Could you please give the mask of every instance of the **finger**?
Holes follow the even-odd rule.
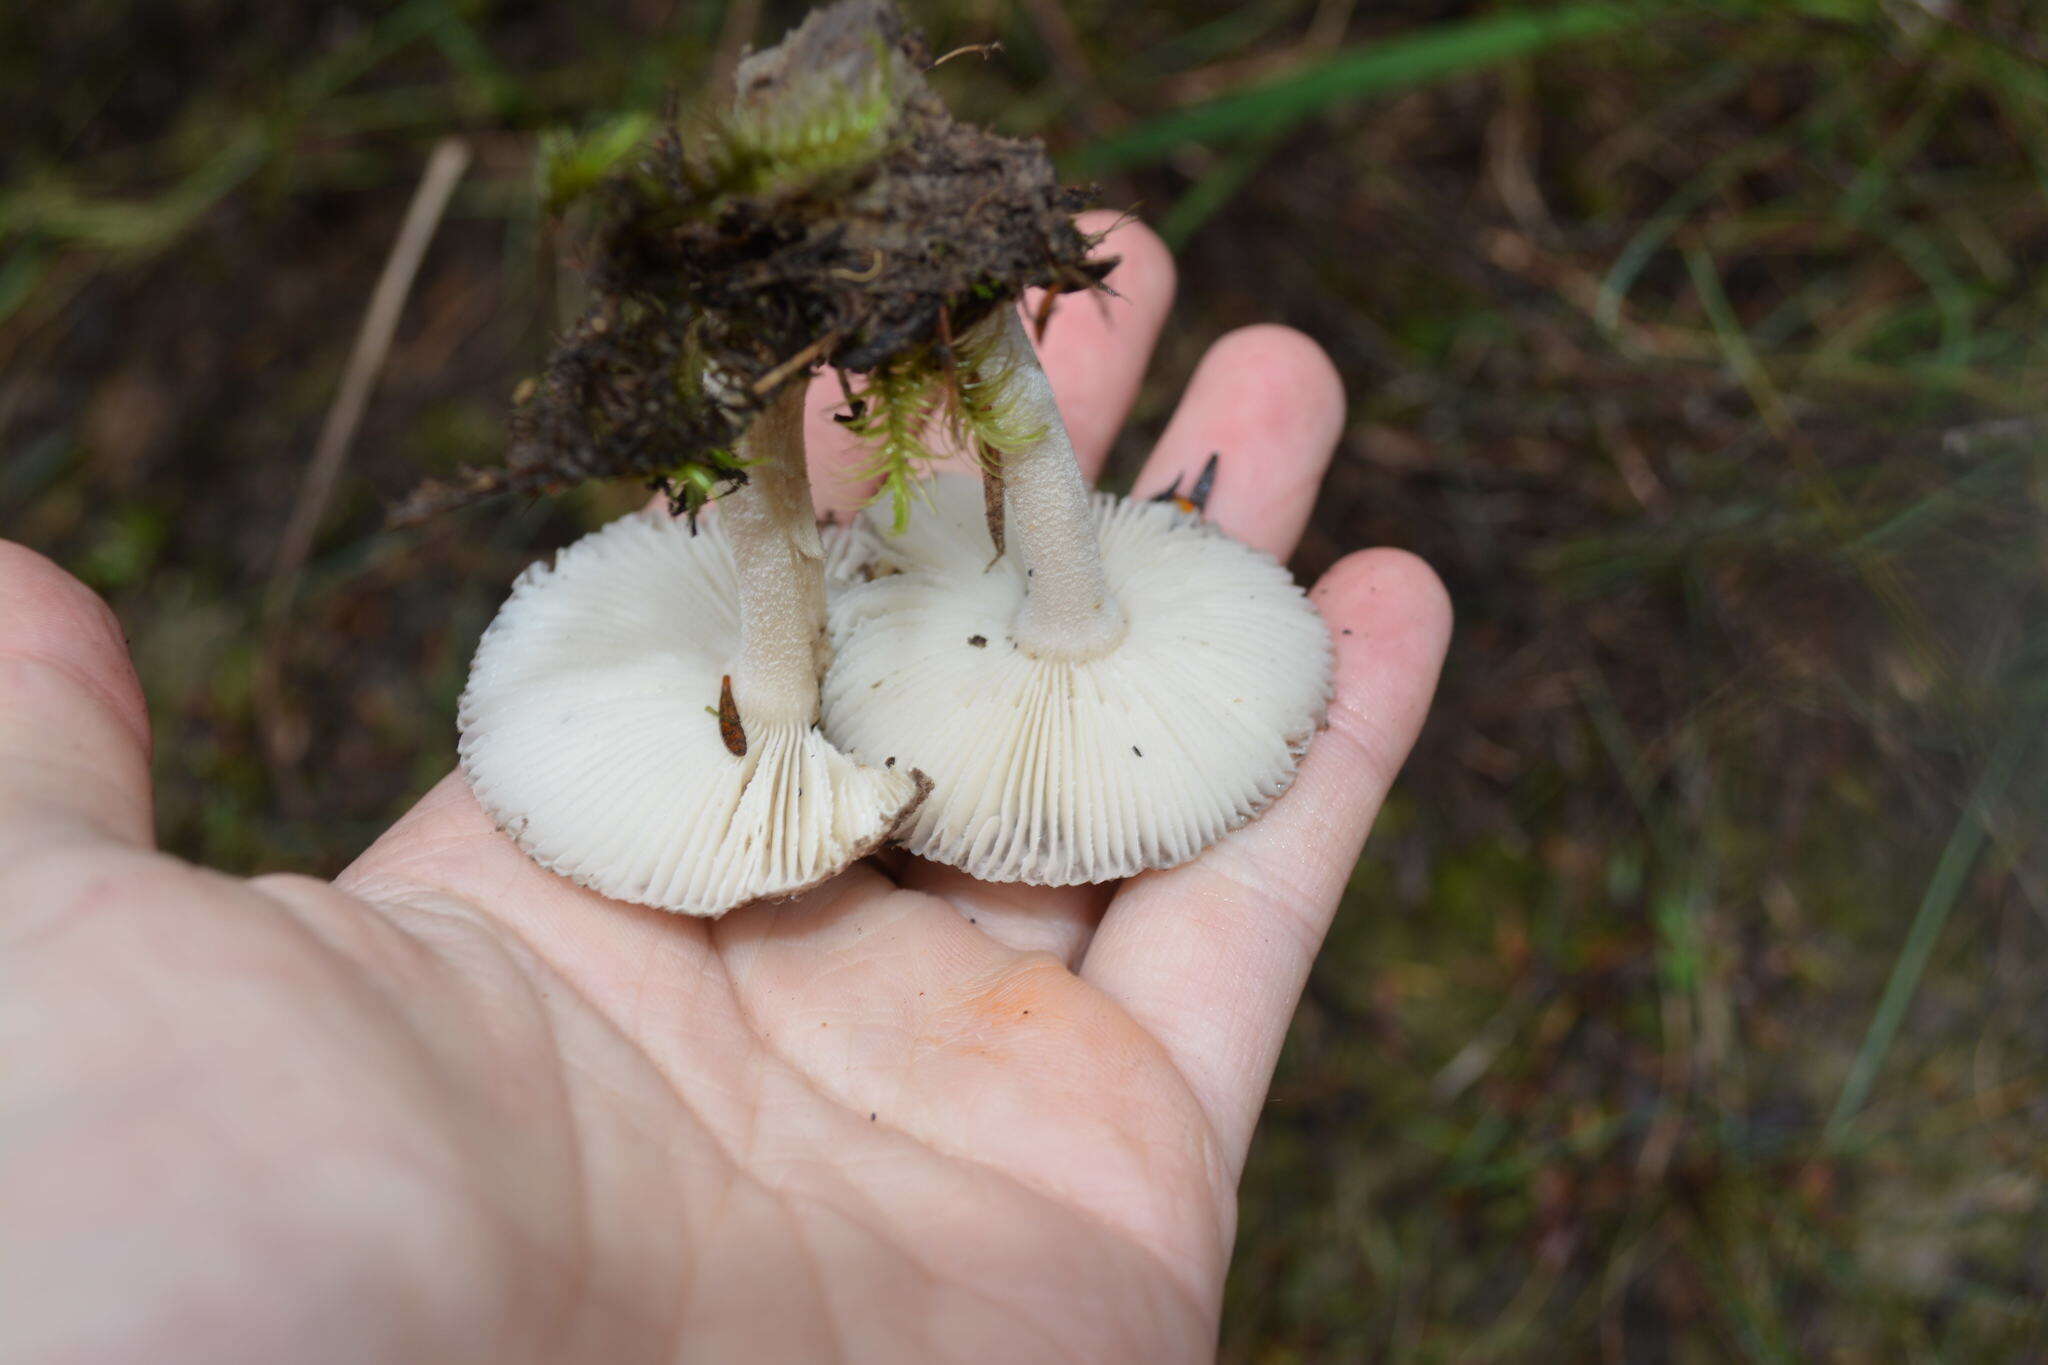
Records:
[[[1255,325],[1230,333],[1209,348],[1135,486],[1136,497],[1152,497],[1174,486],[1184,496],[1194,489],[1212,452],[1219,457],[1204,514],[1234,537],[1284,559],[1298,542],[1343,424],[1345,400],[1341,378],[1320,345],[1298,331],[1278,325]]]
[[[20,546],[0,540],[0,862],[15,853],[62,843],[101,840],[144,846],[152,843],[152,808],[149,777],[149,729],[146,709],[120,626],[103,600],[49,560]]]
[[[1114,294],[1070,295],[1057,300],[1038,350],[1086,476],[1092,479],[1101,467],[1131,407],[1175,292],[1175,271],[1170,251],[1156,233],[1137,221],[1105,210],[1081,214],[1076,222],[1084,233],[1108,232],[1090,255],[1120,258],[1106,282]],[[872,490],[872,483],[858,476],[871,454],[832,414],[845,410],[838,377],[827,371],[814,378],[808,398],[806,436],[814,494],[821,512],[844,512],[858,507]],[[1029,291],[1023,304],[1027,317],[1036,318],[1042,292]]]
[[[821,515],[843,515],[859,509],[873,492],[875,482],[864,474],[872,453],[838,418],[848,412],[846,397],[836,373],[827,369],[812,378],[806,397],[805,450],[814,504]],[[852,381],[857,391],[860,381]]]
[[[1405,552],[1373,549],[1341,560],[1311,594],[1332,629],[1337,648],[1336,688],[1326,727],[1314,740],[1291,789],[1265,814],[1185,866],[1132,879],[1110,906],[1084,960],[1082,974],[1118,1001],[1165,1046],[1208,1113],[1232,1160],[1241,1161],[1300,993],[1380,803],[1420,729],[1447,645],[1451,620],[1447,596],[1431,569]]]

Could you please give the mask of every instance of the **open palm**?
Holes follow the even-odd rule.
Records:
[[[989,886],[914,859],[860,866],[795,900],[698,922],[602,899],[539,870],[490,827],[457,776],[443,782],[332,885],[294,876],[235,881],[152,851],[145,712],[116,625],[87,590],[30,552],[0,543],[0,1220],[0,1358],[199,1360],[1182,1359],[1212,1350],[1239,1172],[1288,1019],[1366,830],[1420,723],[1445,644],[1449,611],[1430,571],[1396,551],[1352,555],[1313,590],[1337,640],[1337,697],[1293,788],[1266,816],[1183,867],[1103,888]],[[1224,453],[1210,515],[1246,542],[1285,555],[1299,536],[1341,421],[1341,390],[1326,359],[1297,333],[1254,327],[1212,349],[1139,482],[1146,493]],[[1049,327],[1044,358],[1086,468],[1098,468],[1131,400],[1171,297],[1172,268],[1156,237],[1127,224],[1104,247],[1123,256],[1108,305],[1070,301]],[[852,463],[818,389],[810,428],[817,485],[831,495]]]

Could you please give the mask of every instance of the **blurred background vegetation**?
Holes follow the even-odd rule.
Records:
[[[2021,1360],[2048,1354],[2048,860],[2042,743],[2048,666],[2048,16],[2034,0],[1734,0],[1526,5],[1429,0],[926,0],[912,7],[938,49],[999,38],[1001,55],[939,73],[956,108],[1051,143],[1068,171],[1162,226],[1183,256],[1183,294],[1117,467],[1129,472],[1203,347],[1230,326],[1277,318],[1317,336],[1349,379],[1349,426],[1298,568],[1306,576],[1362,544],[1412,547],[1446,576],[1461,619],[1437,712],[1368,852],[1298,1020],[1248,1176],[1223,1342],[1229,1360]],[[385,530],[381,509],[422,475],[497,458],[508,397],[573,299],[573,235],[540,211],[537,148],[582,155],[634,132],[801,12],[794,4],[76,0],[0,13],[0,529],[69,565],[111,598],[131,634],[157,721],[162,835],[173,850],[232,869],[335,870],[451,763],[453,705],[473,642],[517,567],[639,500],[629,488],[483,508],[422,531]],[[309,490],[309,457],[431,147],[458,135],[473,157],[431,239],[331,496]],[[295,513],[315,530],[303,559],[279,546]]]

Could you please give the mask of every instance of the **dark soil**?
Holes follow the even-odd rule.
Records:
[[[930,51],[885,0],[843,0],[811,14],[781,42],[739,63],[732,112],[708,114],[697,134],[673,127],[605,187],[587,311],[557,344],[538,386],[520,391],[504,466],[468,471],[458,483],[431,485],[410,501],[402,521],[484,494],[554,492],[589,478],[665,479],[696,468],[710,477],[678,481],[690,510],[702,501],[695,490],[744,479],[729,451],[760,406],[822,365],[859,374],[946,343],[1030,286],[1089,291],[1114,262],[1094,259],[1071,218],[1088,196],[1060,184],[1040,142],[1000,136],[955,120],[926,80]]]

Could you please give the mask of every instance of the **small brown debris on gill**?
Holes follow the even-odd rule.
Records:
[[[721,739],[729,753],[736,757],[744,757],[749,749],[733,693],[731,675],[723,675],[721,682],[721,689],[717,715]]]

